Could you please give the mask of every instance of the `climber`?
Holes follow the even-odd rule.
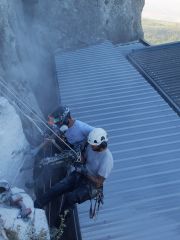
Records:
[[[77,120],[71,117],[70,109],[66,106],[60,106],[52,113],[48,116],[48,123],[51,128],[59,135],[61,136],[70,147],[75,148],[80,147],[80,150],[83,151],[87,142],[87,137],[89,133],[93,128],[93,127],[79,120]],[[26,182],[25,185],[28,188],[33,188],[35,182],[33,181],[29,182]],[[62,146],[63,144],[59,139],[55,137],[56,142]],[[37,168],[38,170],[38,166],[39,162],[35,160],[34,168]],[[67,148],[66,144],[62,147]],[[39,173],[39,170],[36,171],[36,169],[34,171]],[[34,177],[38,179],[40,177]]]
[[[55,128],[58,134],[58,132],[63,132],[65,137],[67,141],[71,146],[79,144],[82,145],[84,145],[86,141],[88,135],[91,130],[93,130],[93,127],[79,120],[77,120],[71,117],[71,115],[69,107],[64,106],[60,106],[52,113],[48,116],[48,123],[54,130]]]
[[[81,203],[87,200],[95,197],[99,190],[102,190],[104,181],[109,175],[113,167],[113,158],[111,153],[108,147],[107,140],[108,142],[107,134],[105,130],[101,128],[95,128],[89,133],[87,141],[89,143],[82,157],[82,163],[78,165],[74,171],[70,173],[70,175],[66,177],[56,184],[48,191],[35,201],[35,207],[42,208],[50,202],[65,193],[66,193],[64,203],[62,210],[63,211],[66,209],[71,209],[75,203]]]

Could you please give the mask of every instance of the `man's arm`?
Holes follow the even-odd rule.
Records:
[[[100,187],[103,186],[103,181],[104,183],[105,178],[99,175],[97,176],[93,176],[86,174],[88,175],[86,175],[89,180],[93,182],[96,186],[96,187]]]
[[[104,183],[105,178],[101,176],[100,175],[96,176],[89,175],[85,166],[81,165],[81,166],[76,167],[76,171],[81,174],[83,175],[96,185],[96,187],[100,187],[103,186],[103,181]]]

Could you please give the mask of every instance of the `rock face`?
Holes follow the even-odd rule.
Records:
[[[54,75],[54,71],[53,54],[56,48],[64,50],[80,48],[107,39],[114,42],[123,42],[135,40],[143,36],[141,24],[141,12],[144,4],[144,0],[93,0],[89,1],[85,0],[52,0],[12,0],[0,0],[0,47],[1,51],[0,60],[0,76],[12,87],[18,92],[19,96],[32,106],[36,110],[46,115],[58,105],[57,87]]]
[[[129,0],[105,0],[101,1],[101,8],[102,20],[104,24],[104,29],[106,34],[106,38],[112,41],[113,42],[126,42],[135,40],[143,37],[143,33],[141,25],[141,14],[144,4],[144,0],[135,0],[137,1]]]
[[[23,132],[21,121],[18,115],[12,105],[10,105],[8,101],[4,98],[0,97],[0,167],[0,179],[6,179],[10,184],[14,184],[19,177],[20,173],[20,169],[22,166],[24,161],[27,157],[27,153],[29,149],[29,146]]]
[[[31,208],[32,212],[26,219],[16,217],[19,216],[19,212],[20,210],[16,207],[9,206],[8,204],[2,203],[0,201],[0,239],[5,240],[24,240],[35,239],[50,240],[49,230],[44,210],[38,209],[34,209],[32,199],[21,189],[16,188],[12,188],[12,193],[15,194],[20,194],[23,198],[23,203],[24,203],[26,207]]]

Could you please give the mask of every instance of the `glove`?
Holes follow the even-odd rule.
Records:
[[[88,172],[86,167],[83,165],[79,166],[76,167],[76,172],[77,172],[85,176],[87,176]]]

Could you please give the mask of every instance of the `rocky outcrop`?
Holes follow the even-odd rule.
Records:
[[[102,17],[103,25],[105,32],[106,38],[113,42],[117,43],[122,42],[126,42],[136,40],[143,37],[143,32],[141,24],[141,14],[144,4],[144,0],[135,0],[137,1],[129,0],[102,0],[101,3],[101,13]]]
[[[7,203],[2,203],[0,200],[0,239],[3,240],[30,240],[28,239],[50,240],[50,237],[49,230],[44,210],[34,208],[32,199],[21,189],[16,188],[12,188],[12,192],[14,195],[20,193],[23,198],[23,202],[25,206],[26,206],[32,210],[31,214],[26,218],[21,218],[19,214],[20,210],[15,206],[11,206]],[[1,196],[3,194],[0,194],[0,198]]]
[[[105,39],[115,42],[126,42],[138,39],[143,36],[143,31],[141,25],[141,14],[145,0],[98,0],[88,1],[84,0],[80,1],[76,0],[70,0],[62,1],[54,0],[52,5],[52,1],[46,1],[40,0],[36,2],[38,9],[38,19],[42,21],[46,21],[47,28],[52,30],[49,32],[50,40],[53,35],[56,42],[55,45],[63,49],[72,48],[77,48],[89,45]],[[44,16],[46,12],[49,17],[45,19]],[[35,14],[34,10],[33,14]]]
[[[53,53],[57,47],[62,50],[74,49],[97,43],[106,39],[115,42],[124,42],[134,40],[143,36],[141,24],[141,12],[144,4],[144,0],[94,0],[90,1],[84,0],[68,0],[64,1],[60,0],[12,0],[0,0],[0,46],[1,50],[0,61],[0,76],[12,87],[17,91],[20,97],[28,103],[36,110],[43,113],[45,115],[58,105],[58,98],[56,88],[57,88],[54,73]]]
[[[3,178],[7,180],[12,184],[16,181],[20,174],[20,169],[23,165],[24,160],[27,158],[27,153],[29,150],[29,146],[23,132],[22,125],[21,121],[18,115],[12,105],[10,105],[8,101],[4,98],[0,97],[0,179],[4,179]]]

